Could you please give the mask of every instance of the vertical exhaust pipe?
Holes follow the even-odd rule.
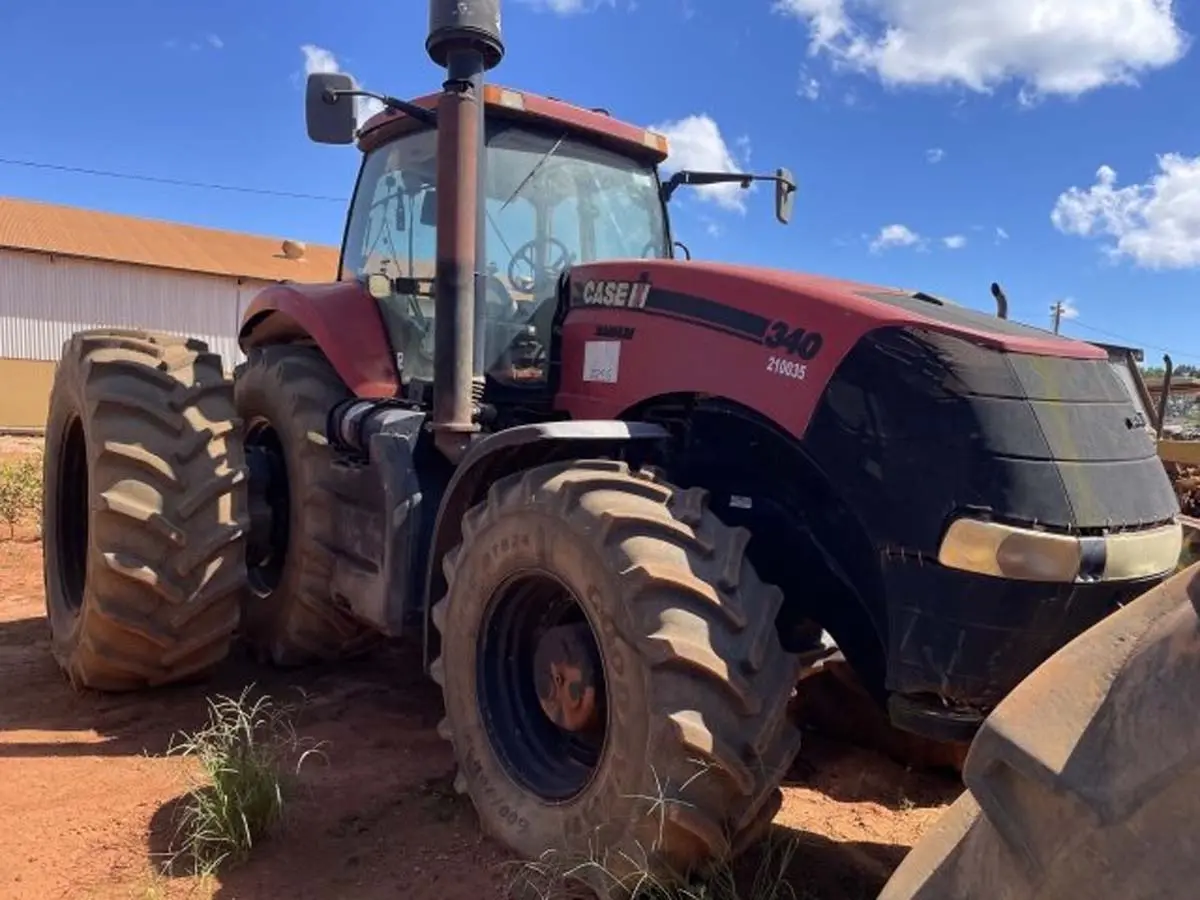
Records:
[[[427,54],[448,73],[438,105],[437,227],[433,406],[431,423],[437,447],[455,464],[469,447],[471,433],[477,432],[473,386],[475,354],[475,304],[479,207],[482,202],[479,179],[483,140],[484,73],[498,65],[505,53],[500,28],[500,0],[430,0],[429,32],[426,43]]]
[[[998,319],[1008,319],[1008,302],[1005,294],[998,282],[992,282],[990,289],[996,303]]]

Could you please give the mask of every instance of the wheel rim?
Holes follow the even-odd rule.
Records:
[[[266,598],[277,588],[282,577],[290,539],[290,502],[286,461],[281,441],[276,431],[265,419],[255,418],[247,424],[244,441],[247,463],[250,470],[249,487],[249,500],[251,527],[247,550],[247,570],[249,586],[257,597]]]
[[[55,531],[56,563],[62,580],[63,596],[67,606],[75,614],[82,608],[86,579],[86,563],[89,544],[89,486],[86,438],[81,418],[75,417],[66,425],[59,454],[58,486],[53,521]]]
[[[477,642],[477,697],[487,735],[503,767],[520,786],[547,802],[564,802],[582,793],[592,781],[603,755],[609,725],[605,669],[594,631],[577,598],[559,579],[543,571],[527,571],[508,578],[492,595]],[[556,723],[547,712],[548,699],[538,696],[554,684],[563,689],[562,697],[576,697]],[[559,675],[567,668],[583,678],[554,680],[549,670],[539,672],[538,663],[553,658]],[[570,662],[550,650],[562,646],[564,641],[576,651]]]

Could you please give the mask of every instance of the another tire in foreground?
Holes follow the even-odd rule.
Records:
[[[43,510],[45,595],[55,658],[74,685],[116,692],[200,678],[226,657],[238,624],[240,594],[245,583],[244,538],[249,523],[245,495],[246,473],[230,385],[217,356],[203,342],[145,331],[100,329],[77,333],[65,344],[52,389],[45,441]]]
[[[447,715],[440,731],[453,742],[460,769],[457,786],[472,797],[486,831],[529,859],[558,848],[566,865],[590,861],[591,882],[637,877],[638,870],[669,878],[725,860],[763,832],[779,806],[779,784],[800,743],[785,711],[802,664],[781,647],[774,623],[783,594],[760,580],[745,554],[749,532],[725,526],[707,507],[707,494],[699,489],[682,490],[608,459],[548,464],[501,480],[463,521],[463,542],[443,560],[449,590],[432,611],[442,650],[430,673],[443,687]],[[602,858],[593,858],[589,847],[604,847]]]

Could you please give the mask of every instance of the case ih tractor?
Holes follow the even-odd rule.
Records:
[[[131,331],[89,330],[72,336],[57,369],[46,438],[45,580],[55,656],[77,686],[120,691],[199,677],[223,659],[236,637],[279,666],[363,654],[381,637],[421,635],[430,676],[441,686],[459,777],[487,832],[528,857],[554,846],[592,847],[620,869],[621,851],[659,871],[687,869],[737,852],[772,820],[799,739],[786,706],[827,631],[898,727],[939,739],[966,740],[1012,687],[1069,639],[1165,578],[1180,553],[1177,499],[1106,352],[917,292],[779,271],[678,259],[666,208],[683,184],[774,182],[778,219],[788,221],[796,188],[785,169],[768,176],[681,172],[661,182],[666,140],[598,111],[483,83],[503,54],[497,0],[432,1],[427,52],[447,73],[442,92],[410,102],[377,96],[386,109],[356,129],[355,104],[364,93],[344,74],[312,75],[307,87],[308,132],[319,143],[356,143],[363,156],[336,284],[269,286],[247,309],[239,339],[247,358],[230,379],[202,342]]]

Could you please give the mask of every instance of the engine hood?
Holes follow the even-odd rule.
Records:
[[[923,292],[769,268],[712,262],[650,259],[646,260],[612,260],[578,265],[569,270],[573,305],[621,306],[619,290],[604,290],[608,284],[649,283],[651,291],[703,298],[748,313],[757,313],[771,321],[792,311],[833,314],[841,328],[862,334],[888,326],[910,326],[959,336],[980,344],[1008,351],[1035,355],[1087,359],[1106,359],[1106,351],[1091,344],[1058,336],[1049,331],[994,316]]]

